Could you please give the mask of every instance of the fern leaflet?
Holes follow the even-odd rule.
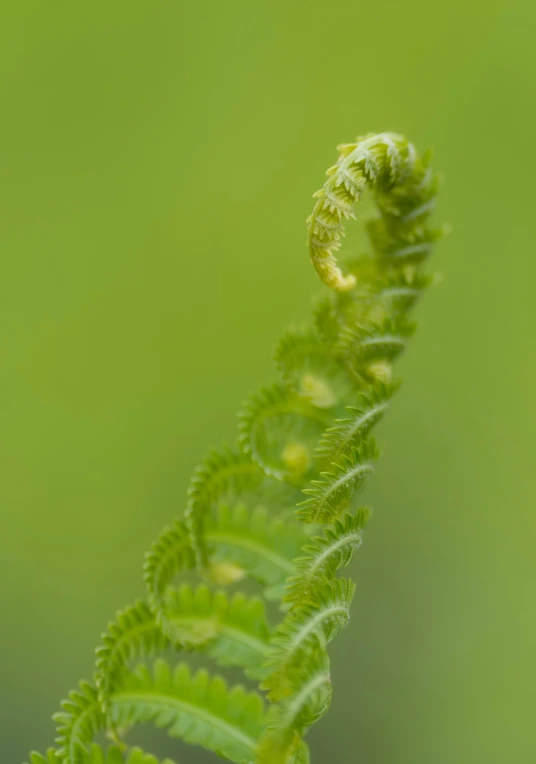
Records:
[[[340,464],[333,464],[331,472],[321,473],[322,480],[311,480],[311,487],[302,491],[311,498],[298,504],[297,514],[304,522],[324,523],[336,520],[349,505],[354,493],[363,485],[366,479],[373,471],[373,461],[378,457],[378,451],[373,441],[367,441],[359,448],[351,448],[349,454],[344,454],[340,460]]]
[[[192,744],[199,745],[239,764],[248,764],[255,759],[258,741],[265,725],[265,709],[261,696],[256,693],[248,693],[239,685],[229,689],[223,679],[218,676],[212,677],[203,669],[192,675],[187,664],[181,663],[173,671],[165,661],[158,660],[151,671],[143,666],[130,676],[124,686],[111,696],[110,713],[111,719],[118,727],[127,726],[153,721],[157,727],[167,727],[170,737],[179,737]]]
[[[333,524],[326,527],[322,537],[315,537],[303,548],[304,556],[295,559],[295,572],[288,580],[284,600],[295,605],[311,600],[318,586],[323,581],[333,579],[335,573],[349,564],[354,552],[362,543],[363,532],[370,515],[370,510],[362,507],[354,514],[348,514],[341,520],[335,520]]]

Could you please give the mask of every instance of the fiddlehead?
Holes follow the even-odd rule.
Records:
[[[381,216],[368,225],[375,251],[386,261],[396,264],[421,261],[426,258],[439,234],[435,231],[428,231],[423,224],[433,207],[437,186],[437,178],[431,171],[426,160],[419,160],[414,147],[403,137],[394,133],[380,133],[358,138],[356,142],[339,146],[340,155],[336,164],[327,171],[328,179],[322,188],[315,195],[316,203],[308,223],[310,256],[316,271],[325,285],[338,292],[351,291],[359,281],[358,275],[351,272],[345,276],[337,265],[334,254],[341,246],[345,221],[354,216],[353,208],[368,185],[374,194]]]
[[[310,257],[322,281],[333,291],[316,301],[313,325],[287,331],[275,354],[281,381],[249,397],[239,417],[238,448],[212,451],[191,480],[184,516],[164,530],[148,552],[145,564],[147,599],[119,612],[98,647],[94,684],[84,683],[65,700],[58,716],[58,750],[31,756],[31,764],[157,764],[154,758],[121,742],[127,728],[150,721],[170,734],[243,764],[307,764],[310,756],[303,735],[328,710],[332,691],[327,647],[349,620],[354,583],[338,576],[360,546],[370,511],[356,505],[356,495],[373,470],[378,451],[369,434],[386,413],[398,385],[393,380],[393,366],[415,329],[408,315],[433,278],[423,273],[423,265],[441,231],[427,227],[437,191],[437,179],[428,164],[402,136],[383,132],[340,147],[340,156],[319,192],[308,224]],[[335,258],[346,224],[366,187],[371,191],[379,213],[367,226],[373,253],[348,262],[345,276]],[[239,667],[266,695],[245,690],[203,670],[193,674],[183,659],[191,651],[202,652],[221,667]],[[249,578],[262,585],[262,597],[224,590]],[[92,741],[100,730],[108,730],[123,747],[104,750]],[[266,603],[279,600],[279,624],[270,625]],[[176,669],[157,656],[171,649],[182,655]]]

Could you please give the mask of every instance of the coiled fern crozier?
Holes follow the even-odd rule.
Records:
[[[355,496],[373,470],[378,451],[369,433],[385,414],[396,389],[391,368],[415,329],[407,316],[432,279],[422,268],[442,230],[428,227],[438,185],[427,156],[419,157],[412,144],[400,135],[381,132],[339,147],[340,158],[329,170],[308,222],[311,261],[329,292],[316,303],[313,325],[287,331],[276,350],[280,381],[249,397],[240,413],[237,446],[210,453],[191,481],[184,515],[163,531],[147,554],[145,566],[146,599],[118,612],[98,647],[94,680],[71,693],[55,718],[58,725],[57,747],[44,757],[31,753],[31,764],[155,764],[155,758],[125,744],[125,732],[134,725],[151,722],[188,743],[200,745],[233,763],[306,764],[310,755],[303,735],[327,712],[332,692],[327,646],[349,620],[354,583],[338,575],[361,544],[369,510],[355,505]],[[343,274],[334,256],[356,204],[368,186],[378,211],[367,227],[373,253],[348,263]],[[222,667],[239,667],[260,691],[249,691],[203,669],[193,672],[182,659],[175,666],[157,654],[202,652]],[[239,584],[246,577],[262,584],[262,597],[239,592]],[[114,744],[106,751],[93,740],[102,731],[107,731]],[[281,614],[275,628],[268,619],[267,612]]]

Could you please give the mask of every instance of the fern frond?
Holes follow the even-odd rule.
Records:
[[[187,526],[182,520],[175,520],[172,525],[164,529],[147,554],[144,567],[144,577],[148,592],[148,598],[151,609],[162,615],[163,596],[174,577],[180,571],[193,569],[195,565],[195,557]]]
[[[30,764],[61,764],[61,761],[54,749],[48,749],[46,756],[43,756],[37,752],[33,751],[30,754]]]
[[[336,165],[328,170],[328,178],[323,188],[315,194],[317,200],[312,214],[308,221],[309,247],[312,264],[325,285],[338,292],[351,291],[357,283],[354,274],[344,276],[337,264],[334,254],[340,247],[344,231],[344,221],[349,218],[355,202],[359,200],[366,185],[370,184],[376,193],[376,200],[383,215],[391,215],[398,223],[398,228],[393,224],[393,231],[405,230],[412,220],[411,213],[418,209],[422,210],[413,219],[419,221],[421,228],[428,211],[422,209],[424,202],[430,203],[434,190],[433,179],[429,186],[423,182],[427,172],[413,147],[402,136],[392,133],[381,133],[360,138],[354,143],[339,147],[341,153]]]
[[[208,672],[201,670],[192,675],[188,666],[182,662],[173,671],[165,661],[157,660],[152,671],[143,666],[130,676],[122,689],[114,694],[111,700],[110,715],[113,723],[120,727],[153,721],[157,727],[167,727],[169,736],[181,738],[189,743],[201,746],[221,756],[239,764],[248,764],[255,760],[258,742],[266,724],[264,704],[259,694],[246,692],[240,685],[229,688],[220,676],[211,677]]]
[[[332,690],[328,655],[317,643],[313,648],[307,663],[296,663],[293,668],[293,683],[297,690],[294,694],[271,707],[267,727],[260,741],[257,764],[286,764],[290,761],[307,761],[308,753],[301,738],[305,730],[321,718],[327,711],[331,702]]]
[[[245,453],[226,448],[220,452],[213,450],[195,472],[188,491],[188,502],[186,512],[186,520],[199,565],[204,568],[207,564],[207,553],[203,532],[204,517],[209,509],[220,501],[233,502],[247,493],[259,488],[264,478],[264,474],[257,464]]]
[[[109,624],[108,632],[103,635],[103,644],[97,650],[96,680],[100,700],[106,710],[108,698],[123,683],[126,672],[134,661],[154,657],[172,645],[189,649],[202,649],[223,666],[237,666],[242,668],[249,677],[260,677],[265,673],[262,668],[269,641],[270,633],[266,620],[265,607],[262,599],[237,593],[229,600],[225,593],[220,591],[213,592],[205,583],[194,587],[185,582],[177,589],[169,589],[166,594],[163,609],[164,618],[160,619],[145,603],[140,602],[118,613],[115,621]]]
[[[125,752],[116,747],[109,747],[106,751],[97,744],[93,744],[88,754],[84,764],[175,764],[169,758],[160,761],[152,755],[146,753],[137,747],[132,748]]]
[[[282,382],[248,398],[239,419],[238,449],[213,450],[196,471],[188,488],[186,514],[163,531],[146,556],[144,572],[149,599],[119,612],[109,627],[97,652],[96,685],[82,683],[57,713],[59,751],[31,755],[31,764],[158,764],[154,758],[138,749],[129,750],[118,741],[123,729],[149,721],[183,739],[240,764],[309,764],[309,751],[302,736],[327,711],[332,696],[327,646],[348,621],[355,584],[338,576],[361,544],[369,510],[353,508],[354,496],[372,470],[377,451],[370,433],[386,412],[396,386],[391,383],[392,367],[414,330],[407,316],[433,279],[421,270],[434,244],[446,231],[428,226],[439,183],[427,156],[419,157],[411,143],[396,133],[362,135],[354,143],[339,145],[339,157],[315,199],[314,211],[308,220],[309,250],[315,271],[332,291],[315,304],[314,327],[289,330],[280,342],[276,355]],[[272,709],[266,714],[262,697],[239,686],[229,689],[223,679],[203,671],[193,674],[183,662],[173,671],[165,661],[156,660],[151,671],[145,663],[167,649],[207,655],[222,666],[237,667],[267,690]],[[343,275],[335,257],[364,188],[368,187],[378,212],[367,228],[372,251],[349,262]],[[265,587],[261,598],[211,588],[226,587],[248,577]],[[264,601],[278,600],[283,617],[275,632],[267,624]],[[118,747],[104,750],[92,740],[106,728]],[[196,571],[203,583],[188,583]]]
[[[361,506],[355,514],[348,514],[341,520],[335,520],[333,524],[325,528],[323,536],[313,538],[303,549],[304,555],[295,559],[295,572],[288,580],[284,600],[294,605],[302,603],[310,599],[322,581],[333,579],[337,571],[348,565],[352,558],[354,552],[362,543],[363,531],[370,516],[370,510]]]
[[[378,325],[366,326],[348,327],[343,333],[341,341],[341,348],[347,357],[353,368],[362,375],[370,377],[370,366],[379,361],[391,363],[403,352],[407,345],[408,340],[416,328],[403,316],[391,320],[387,320]]]
[[[324,295],[324,294],[315,299],[313,306],[313,315],[314,325],[317,332],[322,341],[332,347],[336,347],[338,343],[341,331],[344,327],[337,300],[333,294]]]
[[[379,284],[378,297],[385,306],[387,314],[393,316],[407,313],[413,308],[426,289],[434,283],[436,277],[416,272],[412,265],[388,274]]]
[[[376,256],[384,262],[386,267],[397,267],[422,265],[431,253],[435,243],[445,236],[448,231],[446,228],[429,229],[419,226],[401,230],[399,221],[383,217],[378,219],[373,219],[367,223],[367,231]]]
[[[111,747],[105,752],[98,746],[94,745],[90,756],[86,764],[159,764],[159,760],[155,757],[146,753],[139,748],[135,747],[130,749],[124,754],[117,748]],[[174,764],[174,762],[167,757],[166,759],[161,760],[160,764]]]
[[[319,437],[329,421],[329,416],[326,411],[313,405],[280,385],[274,385],[249,398],[239,416],[240,444],[244,451],[269,475],[278,479],[298,483],[302,481],[312,466],[314,450]]]
[[[174,764],[171,760],[166,758],[160,762],[153,756],[144,752],[139,748],[133,748],[125,752],[116,747],[110,747],[106,750],[94,743],[84,757],[84,764]],[[46,758],[36,753],[31,753],[31,764],[60,764],[60,760],[55,751],[49,750]]]
[[[286,385],[299,396],[307,399],[315,406],[321,408],[331,408],[337,404],[343,403],[353,395],[353,382],[346,369],[331,347],[322,342],[314,329],[308,327],[300,329],[293,328],[288,330],[280,341],[276,353],[276,361],[281,375]]]
[[[289,521],[287,516],[271,517],[266,509],[259,507],[252,511],[242,505],[234,507],[221,506],[211,514],[207,521],[205,532],[207,542],[211,550],[211,560],[216,562],[230,560],[244,570],[250,577],[259,581],[267,587],[266,596],[271,598],[280,596],[285,581],[293,570],[293,560],[299,553],[301,548],[307,539],[304,529]]]
[[[100,704],[97,690],[92,684],[85,682],[80,682],[78,690],[70,693],[68,699],[61,702],[62,710],[54,715],[53,718],[57,725],[57,735],[56,742],[58,746],[57,756],[63,764],[83,764],[90,745],[95,735],[105,727],[106,720]]]
[[[339,340],[342,332],[347,326],[364,325],[379,317],[385,317],[385,311],[378,298],[380,272],[377,261],[369,256],[362,255],[358,258],[348,262],[347,267],[349,274],[355,278],[357,283],[356,287],[350,292],[332,292],[319,298],[314,305],[313,313],[316,331],[325,343],[339,351],[336,355],[340,356]]]
[[[105,755],[103,754],[102,760],[98,758],[98,754],[94,753],[94,758],[89,760],[86,764],[122,764],[123,761],[126,764],[159,764],[159,760],[155,757],[146,753],[137,747],[129,750],[126,754],[122,754],[118,748],[109,748]],[[162,759],[160,764],[175,764],[170,758]],[[99,750],[97,745],[92,749],[96,752]]]
[[[102,645],[95,650],[97,655],[96,670],[96,682],[99,693],[99,699],[105,710],[109,696],[120,684],[129,665],[134,659],[151,657],[168,648],[170,644],[170,640],[160,627],[156,615],[145,602],[139,602],[130,607],[118,612],[115,621],[109,623],[107,632],[102,635]]]
[[[339,464],[334,463],[332,472],[321,472],[322,480],[312,480],[310,488],[303,489],[303,493],[310,497],[298,505],[297,514],[300,519],[309,523],[325,523],[330,522],[337,518],[349,505],[353,495],[364,483],[366,479],[373,471],[373,462],[378,456],[378,449],[372,440],[364,442],[359,448],[351,448],[349,455],[343,454]]]
[[[317,457],[324,461],[335,462],[345,453],[349,452],[351,448],[359,448],[366,439],[372,429],[384,416],[389,406],[390,399],[397,388],[394,384],[389,386],[379,383],[376,388],[370,389],[365,393],[361,393],[358,401],[358,405],[347,407],[346,410],[349,415],[346,419],[335,419],[335,425],[325,432],[317,448]]]
[[[156,757],[146,753],[139,748],[132,748],[125,752],[116,747],[109,747],[106,751],[97,744],[93,744],[84,764],[159,764],[159,762]],[[166,758],[160,762],[160,764],[174,764],[171,760]]]
[[[397,318],[404,317],[415,305],[425,289],[435,282],[436,277],[422,274],[410,265],[390,269],[381,268],[378,262],[368,257],[362,257],[348,264],[349,272],[356,277],[358,285],[352,292],[327,295],[316,303],[314,313],[316,330],[325,342],[337,349],[337,357],[344,354],[345,345],[348,341],[347,334],[358,333],[371,329],[381,330],[382,325],[392,324]],[[360,381],[358,376],[354,381],[354,385]],[[402,325],[407,324],[407,319]]]
[[[214,591],[205,584],[200,584],[194,589],[190,584],[183,584],[176,590],[169,590],[166,599],[166,618],[171,628],[174,642],[192,648],[201,648],[221,666],[240,666],[249,677],[258,678],[264,673],[262,669],[270,638],[270,630],[267,623],[264,601],[258,597],[249,597],[237,591],[230,599],[223,591]]]
[[[268,690],[270,700],[277,700],[290,694],[295,688],[292,684],[292,673],[289,669],[293,664],[306,662],[311,650],[311,641],[318,641],[323,648],[335,637],[350,619],[350,607],[355,589],[354,583],[346,579],[335,579],[316,588],[314,597],[298,607],[292,609],[277,629],[272,641],[272,649],[265,664],[273,670],[262,684],[263,689]]]

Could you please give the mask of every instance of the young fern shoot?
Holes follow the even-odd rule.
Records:
[[[369,134],[339,148],[340,155],[319,192],[308,225],[310,261],[329,292],[316,303],[313,324],[284,334],[276,354],[280,382],[249,397],[239,415],[237,446],[211,452],[191,480],[184,515],[163,531],[147,553],[145,565],[146,599],[118,612],[98,647],[93,682],[82,682],[63,704],[57,716],[57,748],[30,756],[30,764],[158,764],[154,757],[128,745],[125,730],[149,721],[185,742],[200,746],[238,764],[305,764],[310,761],[305,732],[328,711],[332,692],[328,646],[348,622],[355,586],[350,579],[338,577],[362,542],[370,511],[356,504],[356,494],[373,471],[378,452],[370,433],[387,412],[398,386],[393,380],[393,365],[415,331],[408,315],[432,279],[422,271],[434,243],[444,232],[428,225],[438,186],[427,155],[420,157],[411,143],[396,133]],[[341,268],[335,258],[347,224],[366,187],[373,196],[378,213],[367,225],[372,251]],[[184,659],[194,650],[205,654],[222,667],[239,667],[259,688],[251,692],[203,669],[193,673]],[[248,577],[263,585],[262,597],[236,593],[236,585]],[[280,601],[280,623],[268,623],[266,601]],[[116,741],[107,751],[93,740],[104,730]],[[160,656],[171,650],[181,657],[175,666]]]

